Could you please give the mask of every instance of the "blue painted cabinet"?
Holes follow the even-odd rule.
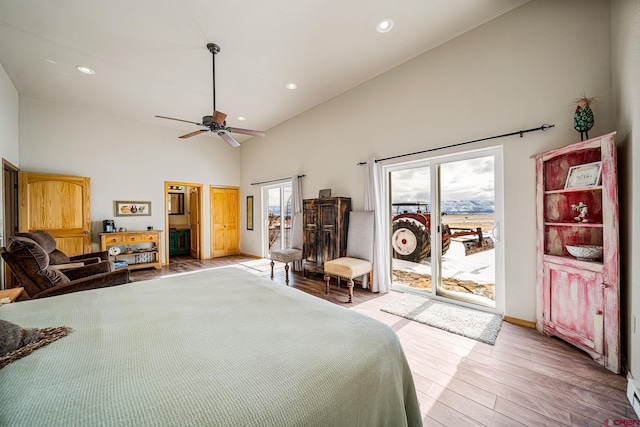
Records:
[[[169,235],[169,255],[189,255],[190,251],[190,230],[170,230]]]

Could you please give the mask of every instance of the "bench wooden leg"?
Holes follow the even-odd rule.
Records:
[[[285,263],[285,272],[286,284],[288,287],[289,283],[289,267],[288,263]]]
[[[274,262],[272,259],[270,263],[271,269],[271,278],[273,281],[274,275]]]
[[[354,283],[353,278],[350,278],[348,282],[349,296],[348,304],[349,303],[353,303],[353,293]]]
[[[324,279],[326,283],[326,294],[329,295],[330,293],[330,288],[329,286],[330,278],[329,274],[325,274],[324,277]]]

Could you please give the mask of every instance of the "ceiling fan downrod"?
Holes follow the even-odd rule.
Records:
[[[220,47],[216,44],[212,43],[208,43],[207,45],[207,49],[212,53],[212,70],[213,92],[213,109],[214,113],[216,110],[216,106],[215,87],[216,89],[215,80],[215,55],[220,52]]]

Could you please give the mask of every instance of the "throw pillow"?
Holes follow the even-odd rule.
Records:
[[[35,329],[27,328],[23,328],[18,325],[8,321],[0,319],[0,356],[3,356],[13,351],[30,343],[43,338],[43,335]]]
[[[29,328],[23,328],[18,325],[8,321],[0,319],[0,369],[7,365],[13,361],[26,356],[37,349],[69,334],[73,330],[68,327],[46,328],[41,329]]]

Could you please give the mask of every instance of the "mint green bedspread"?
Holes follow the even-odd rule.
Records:
[[[422,424],[413,380],[398,338],[389,327],[373,319],[236,268],[223,268],[0,306],[0,317],[26,327],[72,326],[74,333],[0,369],[0,426],[420,426]]]

